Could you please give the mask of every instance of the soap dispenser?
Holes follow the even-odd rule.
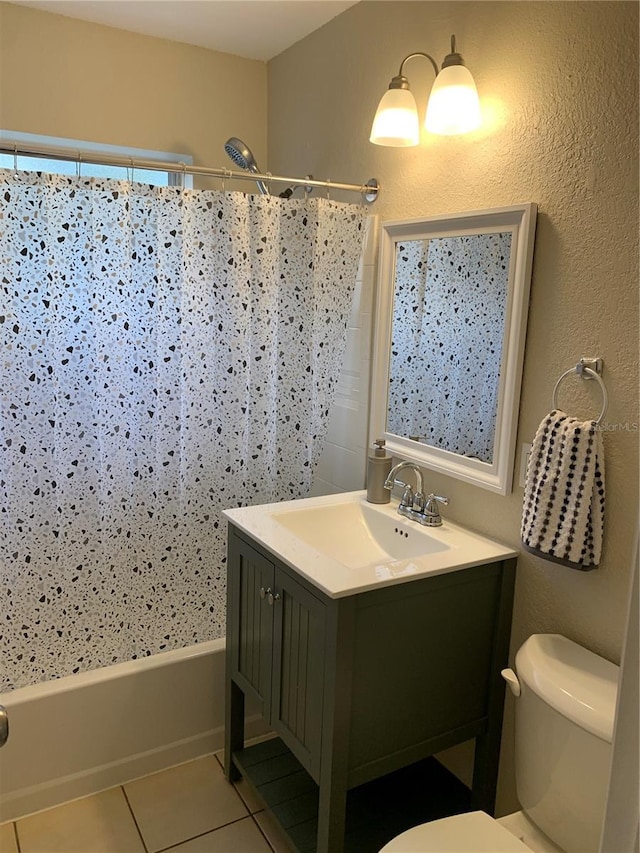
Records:
[[[368,455],[367,478],[367,501],[376,504],[384,504],[390,501],[391,494],[390,490],[384,488],[384,484],[391,470],[392,464],[392,457],[385,452],[385,439],[377,439],[374,443],[372,452]]]

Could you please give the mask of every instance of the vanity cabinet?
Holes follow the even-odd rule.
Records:
[[[475,756],[470,807],[494,813],[504,691],[500,672],[507,664],[515,570],[514,558],[331,598],[233,524],[229,525],[226,698],[225,771],[229,779],[246,776],[283,826],[296,850],[339,853],[343,850],[348,791],[456,744],[475,738]],[[244,701],[247,694],[258,700],[264,719],[278,736],[278,740],[253,747],[244,747]]]
[[[322,715],[318,712],[322,705],[326,606],[298,582],[291,573],[239,538],[231,536],[229,561],[233,568],[233,579],[229,585],[228,612],[233,614],[228,628],[227,663],[230,676],[245,694],[250,694],[258,701],[263,717],[280,736],[301,763],[315,779],[319,777]]]

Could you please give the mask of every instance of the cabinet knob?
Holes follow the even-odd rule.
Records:
[[[269,590],[267,595],[269,604],[273,605],[276,600],[277,602],[280,598],[280,594],[276,592],[276,593],[271,592],[271,590]]]
[[[271,591],[270,587],[265,588],[261,587],[259,591],[260,599],[264,599],[266,595],[270,595]]]

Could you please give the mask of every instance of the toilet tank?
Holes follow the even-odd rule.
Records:
[[[608,661],[559,635],[532,635],[516,654],[516,669],[522,692],[516,702],[516,747],[515,752],[517,793],[522,808],[533,822],[566,853],[598,853],[610,769],[611,749],[619,668]]]

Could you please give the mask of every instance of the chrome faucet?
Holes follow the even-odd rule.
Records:
[[[403,493],[397,511],[401,515],[416,521],[425,526],[433,527],[442,525],[442,520],[437,503],[449,504],[448,498],[436,495],[432,493],[425,497],[423,489],[423,481],[422,474],[418,466],[410,462],[404,461],[395,465],[391,470],[383,486],[390,491],[397,485],[403,487]],[[413,471],[416,481],[416,488],[415,492],[410,484],[407,484],[404,480],[396,479],[396,473],[409,467]]]
[[[398,513],[410,518],[413,512],[414,503],[424,503],[423,483],[422,474],[419,468],[413,463],[404,461],[395,465],[391,470],[384,484],[384,488],[391,491],[395,485],[403,487],[403,493],[398,508]],[[416,483],[416,489],[415,494],[412,487],[403,480],[396,479],[396,474],[400,471],[409,468],[414,472]]]

